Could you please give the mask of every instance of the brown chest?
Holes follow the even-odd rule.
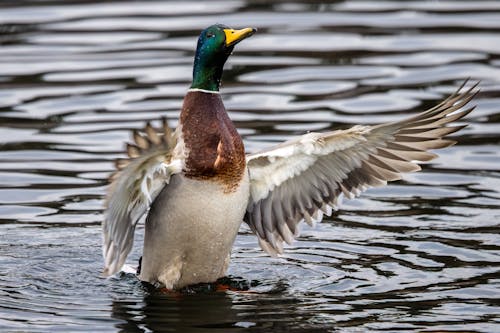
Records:
[[[213,180],[221,182],[229,192],[235,190],[239,184],[245,172],[245,155],[243,143],[233,124],[227,114],[219,94],[214,94],[199,92],[189,92],[185,98],[180,120],[183,138],[187,153],[185,174],[188,178]]]

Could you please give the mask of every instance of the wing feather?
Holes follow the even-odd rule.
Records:
[[[283,242],[290,243],[298,233],[298,224],[303,221],[311,225],[322,219],[323,214],[330,215],[333,209],[337,209],[340,193],[352,199],[368,188],[385,185],[389,181],[401,179],[403,173],[421,170],[416,161],[428,161],[438,156],[427,150],[443,148],[453,145],[455,141],[442,138],[465,127],[460,125],[446,126],[450,123],[460,119],[470,113],[474,107],[461,110],[477,93],[477,83],[465,90],[465,81],[457,91],[434,107],[412,117],[400,121],[372,126],[355,126],[349,129],[324,133],[310,133],[281,144],[273,148],[247,156],[247,163],[250,175],[251,192],[245,220],[258,237],[261,247],[272,256],[283,252]]]
[[[147,210],[152,202],[161,190],[169,181],[171,175],[181,171],[183,161],[172,155],[176,143],[176,139],[170,130],[164,127],[168,125],[164,119],[163,126],[159,134],[148,122],[143,134],[137,131],[133,132],[134,144],[127,144],[128,159],[121,159],[116,162],[117,171],[110,177],[111,183],[109,191],[106,198],[104,220],[102,225],[103,239],[103,254],[105,265],[103,275],[108,276],[118,272],[123,265],[132,247],[135,227],[137,223]]]

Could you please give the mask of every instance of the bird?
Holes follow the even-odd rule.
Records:
[[[257,29],[247,28],[236,30],[222,24],[215,24],[203,30],[198,39],[194,62],[192,83],[184,98],[177,127],[173,131],[164,117],[159,128],[154,128],[149,121],[142,130],[133,131],[133,143],[127,144],[127,157],[116,160],[116,170],[110,177],[110,183],[105,202],[102,229],[103,237],[104,277],[120,272],[133,245],[135,227],[145,214],[143,251],[138,279],[159,287],[176,290],[199,283],[212,283],[225,276],[230,260],[232,246],[242,223],[246,223],[257,238],[261,248],[271,256],[278,256],[284,253],[284,243],[291,244],[299,235],[300,223],[313,224],[338,209],[340,197],[354,198],[370,187],[380,186],[402,178],[402,174],[421,170],[418,163],[431,160],[438,156],[428,150],[451,146],[455,141],[443,137],[462,129],[467,125],[449,125],[470,113],[475,107],[466,106],[477,93],[477,83],[466,89],[466,81],[452,94],[434,107],[402,120],[376,125],[356,125],[347,129],[307,133],[262,151],[246,154],[243,141],[229,117],[219,91],[224,65],[236,45],[254,34]]]

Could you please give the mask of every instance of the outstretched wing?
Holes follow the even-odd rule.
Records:
[[[246,214],[244,219],[257,235],[262,248],[273,256],[283,251],[283,241],[290,244],[298,233],[297,225],[304,220],[309,224],[322,219],[324,212],[329,216],[335,207],[341,193],[351,199],[370,187],[385,185],[389,181],[401,179],[401,173],[417,171],[421,169],[415,161],[429,161],[437,156],[427,150],[448,147],[456,142],[442,139],[446,135],[459,130],[466,126],[446,126],[447,124],[463,117],[473,110],[473,107],[456,113],[474,97],[476,85],[462,92],[465,82],[456,92],[436,106],[413,117],[401,121],[373,126],[355,126],[347,130],[340,130],[323,133],[310,133],[279,145],[271,149],[247,156],[247,161],[250,177],[251,195]]]
[[[103,253],[105,264],[103,275],[108,276],[118,272],[123,265],[132,247],[135,227],[138,221],[147,210],[154,199],[169,180],[172,174],[179,173],[182,169],[182,160],[172,155],[177,140],[164,119],[160,134],[148,123],[144,130],[144,135],[135,130],[133,134],[135,145],[127,144],[127,151],[129,158],[116,161],[117,171],[111,177],[112,182],[107,196],[104,220],[102,224],[103,238]]]

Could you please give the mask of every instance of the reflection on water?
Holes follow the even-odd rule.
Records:
[[[167,331],[177,331],[202,332],[210,328],[226,331],[235,328],[246,326],[246,324],[239,321],[236,310],[232,308],[233,302],[230,296],[223,293],[199,293],[195,295],[166,295],[159,293],[153,293],[145,296],[141,303],[126,301],[114,301],[112,307],[112,317],[126,322],[126,324],[120,324],[116,326],[121,329],[128,332],[138,331],[142,328],[146,328],[152,331],[158,332]],[[249,322],[248,326],[252,326]]]
[[[174,2],[166,1],[81,1],[77,2],[25,0],[0,2],[0,268],[0,331],[242,332],[408,331],[499,331],[498,303],[500,248],[500,148],[500,3],[492,1],[347,1],[324,4],[306,1],[273,2],[249,1]],[[440,158],[425,166],[423,170],[385,188],[371,189],[356,201],[345,200],[340,211],[313,229],[304,225],[300,239],[279,259],[270,258],[258,248],[255,238],[244,225],[236,241],[229,275],[253,285],[247,292],[203,292],[184,294],[167,294],[152,290],[127,273],[108,279],[100,279],[102,200],[114,159],[123,155],[123,143],[129,139],[130,131],[166,115],[175,127],[182,99],[190,80],[195,43],[199,30],[218,21],[235,27],[256,26],[260,32],[239,46],[227,65],[222,90],[226,106],[251,152],[308,131],[319,131],[395,120],[431,106],[455,89],[466,76],[482,82],[476,110],[463,121],[470,125],[455,136],[459,143],[440,152]],[[142,225],[129,264],[135,266],[141,250]]]

